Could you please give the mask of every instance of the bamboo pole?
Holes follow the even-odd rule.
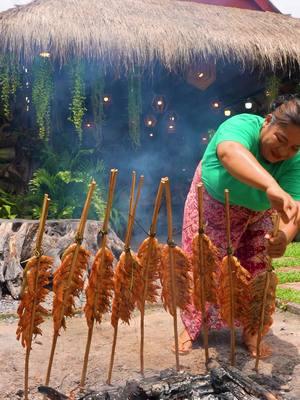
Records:
[[[157,221],[161,203],[163,190],[163,184],[164,183],[160,182],[156,198],[149,234],[149,245],[147,255],[147,259],[143,277],[144,283],[144,288],[143,295],[141,303],[141,314],[140,327],[141,331],[140,354],[140,371],[143,376],[144,374],[144,327],[145,305],[147,295],[148,281],[149,267],[152,256],[154,240],[156,235],[156,229]]]
[[[264,323],[265,316],[265,312],[267,297],[268,292],[269,288],[272,271],[272,259],[271,256],[269,260],[269,264],[268,268],[266,272],[266,278],[264,288],[263,300],[262,303],[260,319],[260,324],[257,339],[256,349],[256,353],[255,370],[258,371],[259,362],[260,356],[260,348]],[[278,234],[280,219],[280,217],[277,213],[275,220],[273,232],[273,236],[276,236]]]
[[[204,265],[203,242],[204,229],[203,218],[203,183],[197,185],[198,199],[198,208],[199,230],[199,261],[198,259],[199,265],[199,270],[201,293],[201,302],[202,324],[202,328],[204,345],[205,353],[205,362],[206,367],[207,369],[209,360],[208,343],[208,330],[206,308],[206,298],[205,275]]]
[[[47,194],[45,194],[44,197],[41,216],[38,230],[36,242],[35,255],[37,263],[35,281],[35,287],[34,291],[35,295],[34,300],[32,306],[31,318],[30,325],[29,344],[26,349],[25,366],[25,375],[24,396],[25,400],[28,400],[29,387],[28,383],[29,379],[29,361],[31,349],[32,341],[32,337],[33,333],[35,316],[36,306],[36,298],[38,285],[39,273],[40,262],[41,252],[41,246],[45,225],[47,217],[50,199],[49,199]]]
[[[167,214],[168,226],[168,241],[169,251],[170,269],[171,291],[173,314],[173,324],[175,344],[175,353],[176,365],[176,369],[178,372],[180,368],[179,361],[178,334],[177,313],[175,295],[176,297],[175,267],[174,256],[174,249],[175,245],[173,241],[173,233],[172,212],[171,193],[169,179],[167,178],[163,178],[162,181],[165,187],[166,193]]]
[[[132,177],[132,182],[130,195],[129,212],[124,249],[125,253],[125,264],[127,257],[131,257],[130,243],[131,241],[132,233],[137,205],[140,197],[141,190],[144,180],[144,176],[140,176],[135,200],[134,202],[134,197],[136,177],[136,174],[133,170]],[[113,369],[115,352],[117,340],[118,330],[118,320],[116,326],[114,329],[113,343],[112,348],[107,381],[107,384],[111,384],[112,371]]]
[[[101,234],[102,234],[101,248],[102,252],[101,254],[100,269],[101,270],[105,267],[104,263],[105,257],[105,250],[107,243],[107,236],[108,226],[113,200],[114,193],[116,184],[116,180],[118,171],[117,169],[111,169],[110,176],[108,196],[107,204],[105,213],[105,217],[103,222]],[[89,357],[90,348],[93,334],[94,322],[94,317],[92,323],[88,330],[88,334],[85,352],[80,384],[80,388],[83,389],[85,384],[87,370]],[[98,301],[99,296],[100,284],[100,280],[98,275],[96,290],[95,289],[94,312],[94,316],[96,313],[96,309]]]
[[[231,241],[230,218],[230,209],[229,194],[229,190],[225,189],[224,193],[225,195],[225,203],[226,223],[226,227],[227,249],[228,271],[230,286],[230,320],[231,342],[231,353],[230,360],[233,367],[235,364],[235,336],[234,317],[235,313],[234,306],[235,302],[234,295],[233,279],[232,272],[232,245]]]
[[[75,250],[73,254],[71,266],[67,284],[63,299],[63,303],[60,315],[60,322],[64,318],[65,303],[69,295],[70,291],[70,285],[73,279],[73,275],[79,252],[84,232],[86,221],[92,198],[96,186],[96,182],[93,180],[90,184],[83,210],[81,216],[80,222],[78,228],[75,238],[77,244]],[[49,384],[51,373],[54,356],[56,347],[57,340],[59,333],[59,329],[56,331],[54,331],[51,349],[46,378],[45,385],[48,386]]]

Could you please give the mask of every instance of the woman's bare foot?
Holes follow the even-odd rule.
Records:
[[[257,334],[253,335],[251,335],[248,333],[243,332],[243,339],[244,343],[248,349],[249,352],[252,357],[256,357],[257,351]],[[261,341],[260,346],[260,358],[266,358],[272,355],[272,350],[270,346],[265,343],[266,342]]]
[[[192,346],[193,342],[188,333],[186,329],[184,329],[181,333],[178,338],[178,347],[179,355],[184,355],[188,354],[192,350]],[[175,354],[175,344],[173,344],[172,349],[172,350]]]

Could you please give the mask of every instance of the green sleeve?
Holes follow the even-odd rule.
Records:
[[[249,118],[249,114],[240,114],[229,119],[220,125],[216,133],[216,147],[222,142],[226,141],[230,141],[237,142],[241,144],[249,150],[253,149],[257,141],[257,133],[260,127],[259,126],[261,123],[262,118],[255,116],[257,118]]]

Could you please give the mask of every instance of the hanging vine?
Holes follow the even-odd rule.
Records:
[[[18,61],[13,59],[12,59],[10,63],[10,92],[13,97],[14,101],[15,100],[15,96],[18,88],[21,87],[21,67]]]
[[[270,109],[271,106],[274,100],[278,97],[280,84],[280,79],[274,75],[269,77],[266,80],[266,95],[268,99],[268,108]]]
[[[54,87],[53,82],[53,69],[50,60],[47,58],[43,58],[39,57],[35,62],[33,66],[33,77],[32,98],[33,104],[35,108],[36,114],[36,119],[39,130],[39,135],[41,139],[45,139],[49,138],[50,133],[51,129],[51,104],[53,96]]]
[[[128,81],[128,116],[129,134],[131,138],[133,145],[137,147],[140,146],[140,118],[142,111],[141,86],[141,78],[139,73],[135,69],[129,74]]]
[[[8,120],[12,120],[12,109],[11,104],[12,100],[15,100],[15,95],[18,88],[21,84],[20,73],[20,65],[16,60],[5,55],[0,55],[0,70],[1,104],[1,115]]]
[[[6,56],[2,55],[0,59],[0,74],[1,96],[1,113],[6,119],[10,119],[11,115],[10,104],[10,81],[9,62],[8,58]]]
[[[94,78],[91,90],[91,102],[93,118],[97,133],[97,140],[100,142],[104,117],[104,110],[103,101],[105,82],[105,76],[103,70],[96,65],[93,69],[93,73],[92,75]]]
[[[82,124],[84,115],[87,110],[85,107],[85,87],[83,78],[84,72],[83,64],[78,61],[72,69],[72,76],[74,84],[72,91],[72,101],[70,105],[69,109],[71,113],[70,117],[68,118],[73,124],[79,137],[80,141],[82,140]]]

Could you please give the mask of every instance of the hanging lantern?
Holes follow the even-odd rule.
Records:
[[[212,63],[203,63],[196,66],[188,70],[186,77],[187,82],[192,85],[203,91],[207,89],[216,79],[216,66],[214,62],[210,62]]]
[[[232,111],[228,108],[224,109],[224,114],[226,117],[230,117],[232,115]]]
[[[160,113],[163,113],[165,111],[167,104],[164,96],[160,95],[159,96],[155,96],[152,102],[152,106],[154,110]]]
[[[144,123],[147,128],[152,128],[156,125],[157,121],[157,119],[152,115],[147,115],[144,120]]]

